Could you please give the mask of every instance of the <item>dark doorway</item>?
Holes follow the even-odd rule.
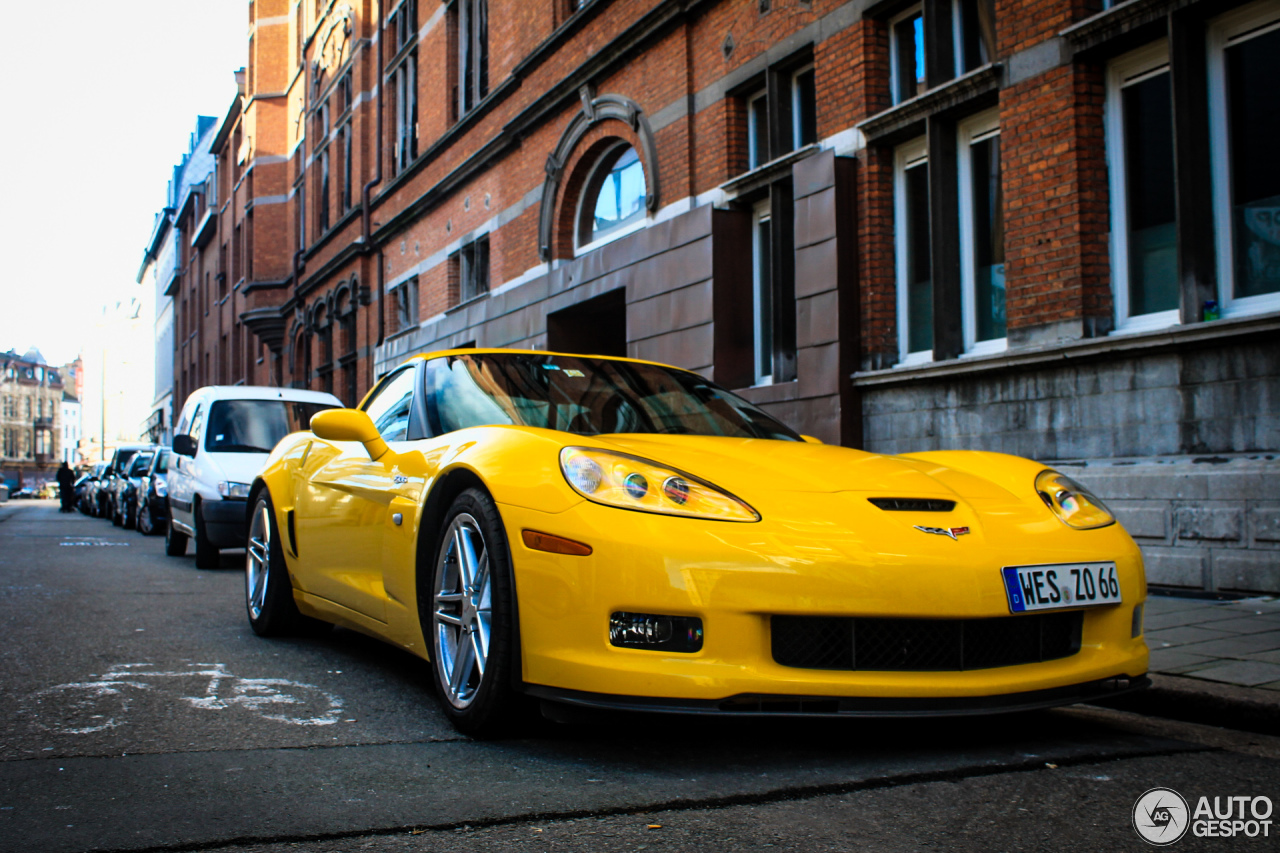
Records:
[[[547,315],[547,334],[548,350],[555,352],[626,357],[627,353],[625,288],[620,288]]]

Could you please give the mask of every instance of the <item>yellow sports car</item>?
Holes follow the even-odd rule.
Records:
[[[358,408],[324,411],[276,447],[249,495],[246,587],[249,622],[262,636],[295,631],[314,619],[355,628],[429,659],[446,713],[461,732],[484,734],[503,729],[529,698],[587,706],[715,714],[928,715],[1008,711],[1085,701],[1145,685],[1148,656],[1141,629],[1146,582],[1139,549],[1099,500],[1068,478],[1031,460],[987,452],[945,451],[890,457],[822,444],[801,436],[744,400],[689,371],[638,360],[468,348],[415,357],[382,379]]]

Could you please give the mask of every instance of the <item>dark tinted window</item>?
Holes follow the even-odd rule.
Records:
[[[214,402],[210,408],[204,448],[209,451],[226,452],[269,452],[284,436],[307,428],[312,414],[334,407],[329,404],[278,400],[224,400]]]
[[[111,470],[115,473],[120,473],[128,470],[128,466],[133,458],[139,451],[136,449],[126,449],[118,450],[115,458],[115,462]]]
[[[799,435],[749,403],[693,373],[654,365],[572,356],[497,353],[453,356],[431,360],[428,365],[428,417],[434,435],[478,425],[511,424],[546,428],[581,434],[624,433],[667,433],[799,440]]]
[[[153,457],[153,453],[148,452],[135,455],[128,469],[128,477],[140,477],[145,474]]]

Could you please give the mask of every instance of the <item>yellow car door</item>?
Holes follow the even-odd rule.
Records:
[[[395,450],[374,461],[363,444],[355,441],[332,441],[315,438],[302,468],[302,483],[297,498],[298,556],[306,574],[302,584],[308,592],[383,624],[387,622],[387,593],[383,581],[383,539],[393,512],[392,501],[400,490]],[[418,368],[416,361],[386,378],[364,407],[385,441],[400,444],[406,436]]]

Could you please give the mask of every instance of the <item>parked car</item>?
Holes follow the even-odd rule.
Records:
[[[136,521],[137,497],[141,480],[146,473],[159,448],[141,451],[133,456],[125,472],[117,478],[114,493],[115,508],[112,522],[127,529],[133,529]]]
[[[168,523],[167,478],[168,465],[172,450],[162,448],[155,453],[136,490],[136,499],[135,514],[137,530],[144,535],[151,535],[161,532]]]
[[[333,394],[304,390],[249,386],[210,386],[196,390],[188,397],[176,426],[167,480],[170,521],[166,529],[166,554],[183,556],[190,538],[194,538],[196,564],[200,569],[217,567],[221,548],[244,548],[246,533],[246,504],[250,484],[277,443],[287,435],[307,428],[313,414],[343,405]]]
[[[92,466],[85,481],[79,491],[80,497],[79,507],[81,512],[92,517],[97,516],[99,507],[98,494],[110,462],[97,462]]]
[[[36,496],[35,491],[29,487],[24,487],[18,489],[12,493],[11,497],[14,499],[34,499]]]
[[[308,431],[283,439],[249,489],[251,512],[245,588],[249,624],[258,635],[283,634],[317,620],[353,627],[428,659],[444,712],[461,731],[477,734],[502,730],[530,698],[579,706],[707,714],[868,716],[994,713],[1094,700],[1147,685],[1148,651],[1141,634],[1146,587],[1140,549],[1096,496],[1045,464],[997,453],[956,450],[884,456],[805,439],[749,402],[690,371],[629,359],[490,350],[457,350],[416,357],[384,378],[359,408],[320,412]]]
[[[100,483],[98,491],[98,517],[109,518],[116,524],[120,523],[116,518],[118,482],[123,478],[134,455],[140,452],[154,449],[154,445],[144,444],[119,446],[114,452]]]

